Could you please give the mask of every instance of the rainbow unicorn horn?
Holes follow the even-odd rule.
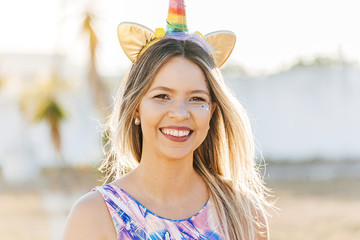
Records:
[[[166,34],[169,35],[172,33],[178,34],[179,33],[187,33],[188,31],[186,19],[186,11],[185,9],[186,7],[184,3],[184,0],[169,0],[169,6],[167,22]]]

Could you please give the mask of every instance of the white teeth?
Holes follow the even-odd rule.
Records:
[[[179,130],[181,131],[170,129],[161,129],[162,132],[167,135],[173,135],[171,136],[181,137],[189,135],[190,131],[186,130]]]

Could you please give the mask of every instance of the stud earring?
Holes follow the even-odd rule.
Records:
[[[136,117],[134,122],[136,126],[137,125],[140,125],[140,121],[141,122],[139,117]]]

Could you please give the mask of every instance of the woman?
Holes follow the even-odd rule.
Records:
[[[268,228],[264,207],[270,206],[265,198],[266,190],[259,175],[254,159],[254,143],[248,118],[244,110],[226,85],[215,62],[220,62],[207,52],[207,48],[192,39],[162,38],[155,41],[136,56],[133,66],[118,93],[116,103],[109,122],[111,149],[102,167],[107,172],[107,176],[115,179],[112,183],[96,188],[78,201],[70,212],[64,239],[235,239],[268,239]]]

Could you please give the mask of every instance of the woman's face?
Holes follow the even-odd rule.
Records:
[[[140,117],[143,136],[143,154],[146,156],[164,157],[170,159],[179,159],[191,156],[194,152],[204,140],[208,132],[210,119],[217,104],[211,102],[210,92],[207,86],[206,79],[204,74],[199,66],[183,57],[173,57],[162,66],[157,73],[151,86],[141,101],[136,116]]]

